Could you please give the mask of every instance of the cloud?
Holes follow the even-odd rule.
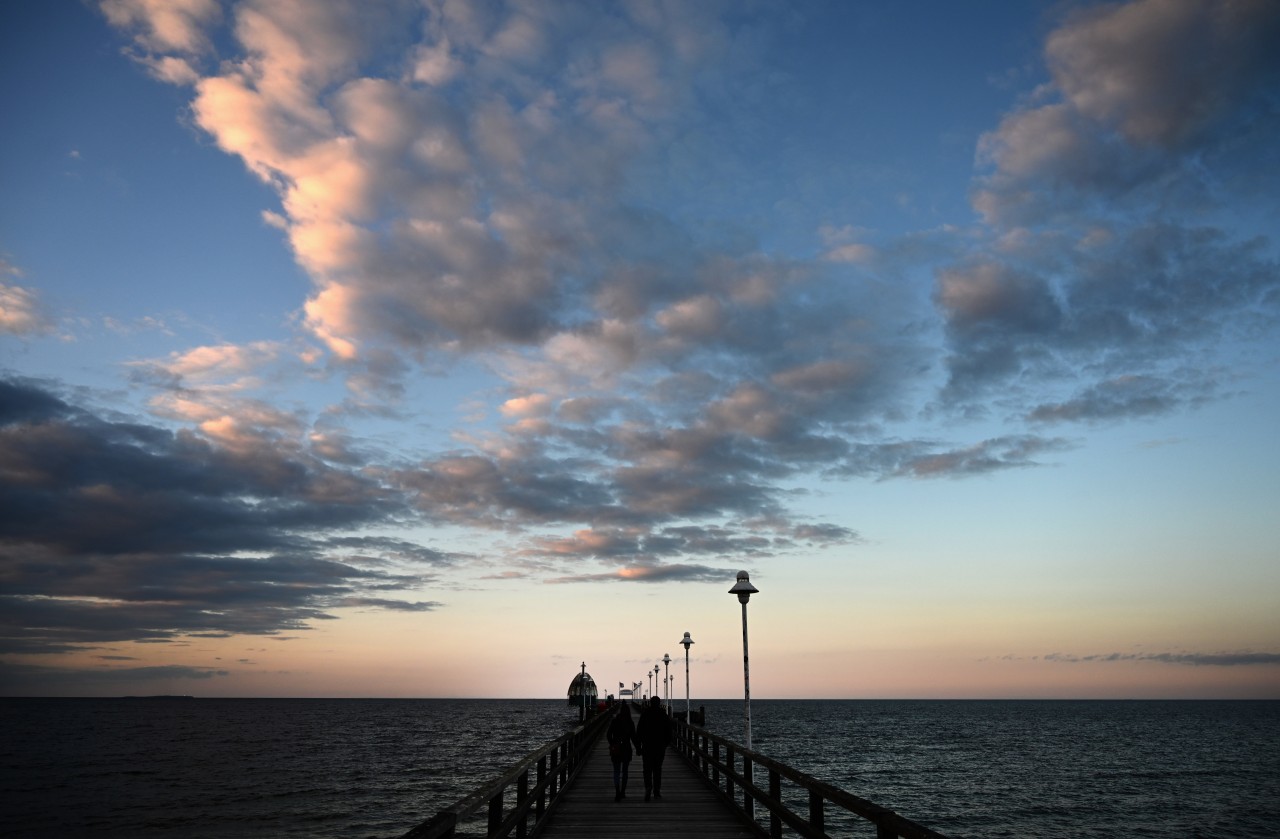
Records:
[[[46,334],[53,330],[53,324],[40,302],[36,292],[28,288],[11,283],[0,281],[0,334],[6,333],[18,336],[30,336]],[[0,278],[6,273],[17,272],[0,259]]]
[[[1117,421],[1185,409],[1222,396],[1219,346],[1275,329],[1280,277],[1268,231],[1238,230],[1232,204],[1241,197],[1274,208],[1274,174],[1242,172],[1240,161],[1273,159],[1278,124],[1271,37],[1280,15],[1271,3],[1142,2],[1095,6],[1062,19],[1045,40],[1047,83],[1016,103],[979,141],[971,201],[980,221],[891,236],[834,221],[818,225],[809,258],[766,251],[748,230],[712,237],[647,200],[643,178],[704,125],[689,104],[734,104],[775,20],[769,7],[722,18],[715,4],[622,5],[604,15],[584,4],[358,4],[327,2],[231,3],[225,21],[198,5],[169,20],[157,4],[122,3],[110,20],[140,38],[153,60],[178,59],[194,73],[190,111],[197,127],[274,191],[280,203],[261,217],[282,233],[313,284],[298,321],[308,334],[296,344],[212,344],[134,367],[135,382],[153,389],[152,412],[183,431],[89,418],[55,402],[49,428],[96,453],[100,476],[153,471],[180,490],[159,502],[189,526],[172,549],[138,500],[145,488],[83,477],[68,467],[45,480],[101,520],[90,533],[143,562],[164,548],[244,563],[249,552],[273,574],[315,573],[275,618],[245,625],[295,627],[399,581],[398,564],[439,570],[474,559],[337,541],[338,531],[398,522],[486,529],[517,541],[503,548],[509,572],[571,580],[666,579],[701,573],[729,554],[777,555],[812,546],[857,545],[858,531],[842,523],[810,522],[792,512],[792,484],[814,476],[882,480],[968,477],[1043,465],[1075,441],[1040,433],[1047,423]],[[342,376],[350,400],[329,414],[393,416],[415,370],[444,368],[461,358],[503,378],[493,426],[459,432],[451,448],[398,458],[258,395],[289,374]],[[925,424],[978,417],[1004,428],[930,433]],[[16,450],[56,454],[28,419]],[[1197,70],[1184,101],[1172,57],[1187,52]],[[111,497],[130,526],[109,530]],[[54,532],[45,550],[68,551]]]
[[[937,304],[947,315],[949,327],[958,332],[970,332],[991,328],[1002,336],[1020,333],[1037,333],[1053,329],[1061,316],[1047,284],[1042,279],[1019,272],[1002,263],[987,261],[969,266],[944,270],[940,273],[937,291]]]
[[[455,7],[424,10],[413,4],[245,3],[232,7],[235,58],[196,81],[192,112],[197,125],[279,192],[284,211],[268,218],[286,230],[298,259],[317,285],[306,307],[308,326],[341,358],[355,360],[371,342],[414,348],[539,343],[571,323],[609,281],[613,250],[634,251],[647,235],[640,217],[618,202],[621,171],[645,138],[660,130],[687,92],[691,74],[723,51],[723,26],[702,10],[619,9],[629,26],[567,5],[538,9],[495,5],[478,14],[460,14]],[[170,62],[173,80],[188,82],[189,59],[208,49],[207,30],[219,21],[202,3],[179,7],[114,0],[103,5],[109,20],[154,52],[153,63]],[[392,71],[410,65],[417,85]],[[404,34],[421,31],[416,44]]]
[[[754,442],[757,463],[794,464],[848,456],[850,422],[898,413],[936,350],[897,324],[927,317],[887,283],[853,292],[832,281],[846,271],[883,269],[894,243],[866,244],[867,230],[830,224],[818,231],[826,251],[814,264],[792,264],[699,243],[670,219],[627,202],[627,176],[681,123],[692,80],[714,77],[748,58],[731,50],[735,32],[711,10],[672,13],[628,7],[610,21],[571,6],[494,5],[473,13],[390,4],[358,16],[344,3],[235,5],[231,60],[198,81],[192,106],[197,124],[280,194],[283,212],[270,211],[315,283],[303,320],[365,394],[400,392],[386,382],[411,368],[385,359],[424,352],[497,354],[519,391],[503,409],[529,419],[511,430],[522,435],[567,435],[547,407],[559,399],[599,405],[626,389],[628,399],[658,403],[699,370],[713,386],[643,420],[696,433],[710,425]],[[1197,342],[1209,342],[1277,293],[1275,264],[1264,241],[1235,241],[1219,227],[1187,222],[1215,193],[1204,167],[1250,113],[1249,136],[1272,136],[1276,116],[1265,94],[1277,62],[1264,50],[1277,17],[1269,4],[1166,3],[1150,0],[1069,15],[1045,42],[1051,82],[982,138],[974,201],[996,237],[937,273],[934,304],[944,330],[946,383],[934,407],[971,412],[996,388],[1014,399],[1024,383],[1053,377],[1065,384],[1091,366],[1102,365],[1100,382],[1081,382],[1079,392],[1122,377],[1169,378],[1158,362]],[[186,36],[153,41],[150,48],[186,56],[204,50],[204,41]],[[1183,98],[1172,56],[1194,56],[1194,97]],[[1024,416],[1072,401],[1066,393],[1012,410]],[[134,9],[114,23],[137,30],[145,9]],[[189,27],[216,21],[188,13]]]
[[[416,590],[426,584],[425,569],[450,564],[452,556],[401,540],[346,535],[349,530],[386,524],[407,511],[403,498],[357,470],[341,469],[308,454],[303,446],[240,445],[240,441],[98,417],[69,403],[38,382],[12,379],[0,381],[0,593],[5,603],[0,641],[9,652],[59,651],[86,644],[133,640],[165,641],[187,634],[271,634],[304,628],[343,606],[426,609],[439,604],[385,599],[373,593]]]
[[[1280,266],[1270,254],[1270,243],[1257,237],[1236,242],[1222,229],[1139,222],[1127,229],[1113,228],[1104,239],[1083,249],[1042,242],[1036,258],[1060,262],[1050,270],[1001,257],[941,270],[934,297],[946,321],[948,382],[941,395],[943,403],[960,404],[986,398],[995,388],[1080,379],[1092,372],[1101,379],[1083,389],[1107,389],[1106,380],[1159,381],[1170,391],[1189,370],[1183,366],[1215,341],[1242,340],[1274,326],[1280,282]],[[1208,379],[1213,371],[1189,369],[1193,379]]]
[[[679,564],[668,564],[664,565],[639,565],[623,567],[614,572],[595,574],[586,574],[551,578],[545,581],[552,584],[614,582],[631,582],[652,583],[676,581],[683,582],[722,582],[735,572],[731,569]]]
[[[148,49],[158,51],[202,52],[210,48],[206,35],[206,27],[220,20],[221,10],[218,0],[101,0],[100,7],[109,22],[116,27],[131,31],[139,44]]]
[[[1043,455],[1069,450],[1077,444],[1065,438],[1034,435],[1015,435],[988,439],[962,447],[944,448],[937,441],[920,440],[877,443],[851,446],[841,458],[828,466],[827,474],[841,477],[868,477],[880,480],[905,477],[921,479],[940,478],[962,478],[1019,468],[1035,468],[1043,464],[1035,458]]]
[[[1027,417],[1033,421],[1047,423],[1070,421],[1103,421],[1165,414],[1189,405],[1202,403],[1212,396],[1214,384],[1205,382],[1167,381],[1145,376],[1121,376],[1089,387],[1065,402],[1037,406]]]
[[[1069,654],[1056,653],[1045,655],[1043,660],[1060,663],[1113,662],[1125,661],[1148,662],[1194,666],[1265,666],[1280,665],[1280,653],[1272,653],[1245,651],[1237,652],[1193,653],[1115,653],[1080,656]]]
[[[241,345],[226,344],[199,347],[178,353],[173,353],[166,364],[152,363],[158,374],[178,380],[185,379],[205,380],[229,377],[233,379],[254,372],[279,357],[284,347],[277,343],[260,341]]]
[[[109,666],[80,668],[48,666],[0,661],[0,683],[10,687],[21,686],[21,693],[28,695],[56,695],[68,689],[81,690],[88,686],[104,689],[128,690],[155,683],[167,683],[177,680],[205,681],[228,676],[228,670],[184,665],[163,665],[132,667]]]
[[[179,415],[196,427],[176,431],[121,416],[104,417],[69,401],[44,382],[11,378],[0,381],[0,592],[4,605],[0,644],[7,653],[60,653],[115,642],[166,643],[188,638],[256,634],[282,638],[348,608],[428,612],[444,604],[402,596],[439,582],[440,574],[480,560],[369,531],[408,522],[445,522],[525,534],[506,561],[535,560],[539,577],[657,582],[721,578],[725,570],[697,561],[705,557],[775,556],[815,546],[857,544],[857,533],[839,524],[798,520],[784,510],[781,490],[748,476],[784,468],[755,454],[733,452],[734,438],[684,430],[664,437],[605,429],[614,457],[600,458],[593,430],[576,456],[553,456],[536,440],[519,449],[442,455],[411,466],[361,458],[358,443],[315,436],[301,417],[240,402],[235,414],[207,415],[194,406]],[[238,364],[238,354],[222,351],[182,356],[183,375]],[[574,525],[587,520],[600,523],[567,537],[527,535],[538,527]],[[549,412],[552,406],[536,399],[512,413]],[[599,574],[579,571],[586,561],[619,569]],[[827,380],[823,372],[802,377]]]
[[[643,577],[647,580],[662,578],[665,567],[657,564],[666,559],[687,556],[715,556],[721,558],[746,555],[769,555],[786,550],[794,545],[785,535],[769,535],[766,528],[755,522],[752,527],[698,526],[674,526],[662,528],[596,529],[577,531],[567,537],[546,537],[533,540],[524,553],[529,556],[595,558],[647,570],[628,576],[628,572],[621,572],[624,578]],[[832,532],[819,531],[823,536],[840,541],[851,541],[853,535],[843,529]]]
[[[1074,110],[1095,122],[1113,127],[1133,143],[1174,146],[1194,140],[1276,79],[1280,64],[1273,49],[1280,32],[1280,18],[1273,5],[1262,0],[1233,3],[1148,0],[1123,5],[1091,7],[1074,12],[1065,25],[1049,36],[1045,51],[1054,81]]]
[[[1036,420],[1097,419],[1101,410],[1115,417],[1188,407],[1193,401],[1168,398],[1099,401],[1120,382],[1145,382],[1148,396],[1176,393],[1181,376],[1207,382],[1213,372],[1191,368],[1187,362],[1218,341],[1249,338],[1262,322],[1274,327],[1280,276],[1272,240],[1239,228],[1239,207],[1280,186],[1268,161],[1280,126],[1280,105],[1273,95],[1280,78],[1280,60],[1272,46],[1280,35],[1280,8],[1265,2],[1222,3],[1139,0],[1133,3],[1096,5],[1070,13],[1046,39],[1045,58],[1052,79],[980,139],[973,205],[986,222],[990,243],[936,273],[934,300],[946,328],[948,381],[937,404],[969,412],[999,390],[1009,405],[1047,383],[1075,384],[1076,396],[1055,401],[1039,398],[1025,413]]]
[[[1203,208],[1221,186],[1241,176],[1256,178],[1255,154],[1268,146],[1280,119],[1273,93],[1280,76],[1280,62],[1272,48],[1280,32],[1280,11],[1264,0],[1227,4],[1208,1],[1139,0],[1133,3],[1100,5],[1077,11],[1047,37],[1045,55],[1053,79],[1031,102],[1007,115],[998,129],[982,137],[979,159],[995,169],[979,183],[974,204],[991,224],[1023,224],[1066,220],[1079,213],[1115,216],[1120,212],[1153,209]]]
[[[335,601],[334,606],[344,608],[373,609],[408,612],[423,612],[432,611],[445,605],[435,601],[418,601],[412,602],[384,598],[362,597],[348,597]]]
[[[857,534],[843,525],[797,520],[785,512],[781,490],[750,476],[792,470],[739,438],[741,431],[688,428],[657,434],[565,426],[554,456],[541,438],[496,450],[439,455],[411,466],[370,461],[345,435],[310,431],[304,418],[240,397],[220,412],[209,396],[176,386],[153,408],[195,426],[178,432],[120,417],[106,419],[72,403],[41,382],[12,378],[0,383],[0,465],[5,479],[0,527],[8,650],[26,652],[68,650],[84,644],[124,641],[169,641],[184,635],[277,634],[333,618],[333,610],[347,607],[426,611],[441,604],[379,595],[414,590],[432,582],[434,573],[476,560],[398,539],[349,533],[415,519],[523,532],[542,526],[600,522],[570,538],[530,536],[509,558],[536,557],[562,567],[592,561],[638,568],[636,579],[675,580],[702,572],[688,558],[781,554],[807,547],[857,543]],[[257,364],[232,348],[218,347],[182,354],[167,368],[176,380],[240,372]],[[801,368],[785,386],[805,394],[848,379],[841,370]],[[511,403],[512,418],[553,413],[554,403],[540,398]],[[717,517],[731,517],[737,523],[684,522]]]

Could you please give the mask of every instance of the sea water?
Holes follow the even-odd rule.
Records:
[[[577,723],[564,700],[0,699],[0,836],[220,837],[397,837]],[[1280,702],[1134,701],[963,701],[757,700],[752,703],[752,737],[755,750],[953,837],[1280,837]],[[706,707],[709,729],[738,743],[744,740],[742,701],[693,701]],[[873,835],[862,829],[855,834],[833,821],[832,835]]]
[[[812,701],[752,702],[752,746],[757,751],[952,837],[1217,837],[1280,838],[1280,702],[1139,701]],[[706,703],[709,729],[742,743],[745,712],[740,702]]]

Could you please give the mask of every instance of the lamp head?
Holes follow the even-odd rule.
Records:
[[[664,664],[669,665],[671,658],[669,654],[664,654],[663,660],[662,660]]]
[[[691,638],[690,634],[687,630],[684,634],[683,639],[679,643],[685,647],[687,653],[690,647],[694,642]]]
[[[732,594],[737,594],[740,602],[744,604],[748,602],[750,595],[759,592],[749,581],[749,575],[747,571],[738,571],[736,584],[728,591]]]

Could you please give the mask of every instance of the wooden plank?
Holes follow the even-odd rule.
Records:
[[[638,755],[632,761],[626,799],[614,802],[614,791],[607,739],[602,736],[585,763],[580,774],[565,794],[539,835],[551,839],[644,839],[659,836],[669,839],[753,839],[757,837],[676,753],[669,749],[663,764],[662,798],[645,803],[641,759]]]

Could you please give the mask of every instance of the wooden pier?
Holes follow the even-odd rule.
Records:
[[[611,717],[603,713],[519,761],[505,773],[404,835],[403,839],[461,839],[467,837],[534,839],[636,839],[659,836],[675,839],[756,839],[860,837],[879,839],[944,839],[948,838],[884,808],[676,718],[673,722],[674,739],[664,762],[662,797],[645,803],[641,757],[633,758],[626,798],[615,803],[611,760],[603,733]]]
[[[651,837],[713,839],[754,839],[758,836],[708,787],[694,769],[676,754],[668,752],[663,765],[662,797],[645,802],[641,759],[638,755],[632,760],[626,798],[615,803],[612,769],[607,740],[601,736],[571,786],[538,835],[546,839],[647,839]]]

